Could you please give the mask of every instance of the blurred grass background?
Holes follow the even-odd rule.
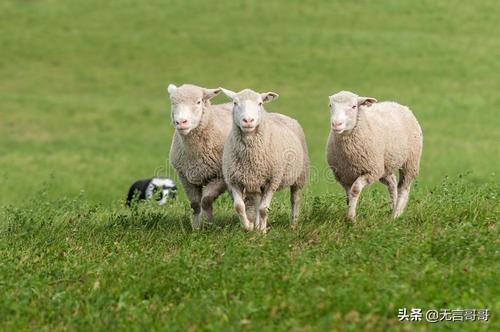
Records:
[[[309,190],[315,192],[340,191],[340,187],[330,181],[323,150],[329,130],[327,96],[343,89],[385,100],[394,100],[410,106],[420,121],[424,132],[424,151],[419,182],[425,186],[437,184],[444,176],[472,171],[470,178],[477,183],[490,182],[500,165],[500,120],[497,109],[500,102],[500,26],[498,22],[499,6],[497,1],[464,2],[460,1],[277,1],[150,1],[142,3],[128,1],[1,1],[0,9],[0,204],[17,204],[39,188],[47,187],[52,197],[72,196],[84,189],[89,199],[107,204],[122,198],[132,180],[157,174],[173,176],[166,160],[173,130],[169,122],[170,108],[165,87],[170,83],[192,83],[208,87],[222,86],[235,90],[248,87],[260,91],[276,91],[281,98],[268,106],[268,110],[285,113],[298,119],[305,129],[314,171]]]
[[[108,1],[4,0],[0,2],[0,258],[0,331],[135,330],[212,331],[249,330],[318,331],[499,330],[498,247],[500,136],[498,111],[500,84],[500,2],[491,0],[471,2],[453,0],[309,1]],[[288,194],[277,195],[270,210],[270,232],[265,236],[242,232],[227,195],[216,202],[216,221],[199,232],[191,232],[189,203],[182,198],[164,207],[146,204],[126,210],[121,202],[132,180],[157,174],[175,177],[166,160],[173,131],[166,88],[169,83],[192,83],[204,86],[279,92],[280,98],[267,109],[296,117],[306,130],[313,172],[302,207],[299,229],[290,231]],[[372,192],[361,195],[357,224],[344,223],[345,197],[326,166],[324,150],[329,129],[327,96],[343,89],[385,100],[395,100],[412,108],[424,130],[424,150],[421,173],[404,216],[396,222],[389,218],[386,189],[377,184]],[[490,309],[490,322],[443,322],[435,324],[397,321],[398,308],[445,309],[471,308]]]

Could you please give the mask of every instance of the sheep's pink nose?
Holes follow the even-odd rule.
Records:
[[[338,128],[342,126],[343,124],[343,122],[337,121],[333,121],[332,124],[332,128]]]
[[[253,118],[243,118],[243,123],[248,124],[253,124],[254,120]]]
[[[180,120],[176,120],[175,123],[178,127],[179,125],[186,126],[188,124],[188,120],[186,119],[178,119]]]

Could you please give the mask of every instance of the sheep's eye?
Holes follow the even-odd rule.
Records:
[[[234,106],[237,106],[237,102],[235,101],[233,102]]]
[[[327,105],[331,108],[332,108],[332,104]]]
[[[356,105],[354,105],[353,104],[352,109],[356,109]]]
[[[201,104],[201,100],[198,100],[197,103],[198,105]]]
[[[259,102],[258,105],[261,106],[263,105],[263,102]]]

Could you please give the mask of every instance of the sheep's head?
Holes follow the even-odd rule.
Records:
[[[329,97],[329,106],[331,117],[331,130],[336,134],[340,134],[351,131],[357,124],[359,108],[361,106],[369,106],[378,101],[374,98],[370,97],[361,97],[351,92],[346,91],[342,91]]]
[[[273,92],[262,93],[258,93],[252,90],[248,89],[243,90],[237,93],[226,89],[222,89],[225,95],[233,100],[233,122],[239,127],[243,133],[251,133],[258,127],[261,121],[263,112],[264,111],[263,104],[278,98],[278,94]]]
[[[173,127],[182,135],[186,135],[199,126],[204,111],[210,104],[209,100],[220,93],[222,89],[208,89],[188,84],[177,87],[171,83],[168,87],[168,92],[171,100],[172,118]]]

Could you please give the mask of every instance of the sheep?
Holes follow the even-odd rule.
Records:
[[[216,198],[227,190],[223,179],[222,170],[222,156],[224,143],[228,136],[232,126],[231,103],[211,105],[210,99],[219,94],[221,89],[209,89],[187,84],[177,87],[171,83],[167,89],[171,100],[172,122],[175,128],[169,158],[171,164],[176,171],[187,196],[193,211],[192,220],[192,228],[197,230],[200,226],[200,219],[203,214],[209,220],[213,219],[212,205]]]
[[[259,93],[246,89],[237,93],[222,88],[223,93],[233,101],[233,123],[231,132],[224,147],[223,158],[223,175],[229,190],[233,198],[234,207],[244,228],[249,231],[255,230],[265,233],[267,229],[268,209],[274,193],[286,187],[290,187],[291,199],[291,226],[296,227],[299,211],[300,190],[304,187],[309,173],[309,158],[304,133],[299,123],[295,120],[282,114],[266,112],[263,105],[277,98],[278,94],[273,92]],[[252,209],[247,209],[246,202],[252,202],[256,210],[254,220],[249,220],[247,212]]]
[[[393,218],[398,218],[403,212],[407,203],[412,181],[418,174],[423,142],[422,130],[417,120],[409,108],[394,102],[383,102],[377,103],[377,99],[370,97],[361,97],[351,92],[342,91],[329,97],[329,105],[331,116],[331,128],[326,147],[327,161],[336,179],[343,187],[347,195],[348,207],[347,217],[350,221],[355,219],[357,202],[361,192],[364,187],[378,180],[388,187],[391,204]],[[400,176],[398,183],[395,174],[398,169]]]

